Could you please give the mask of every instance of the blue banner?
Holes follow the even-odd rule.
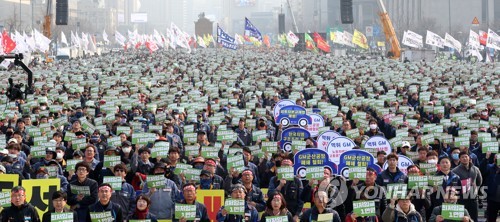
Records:
[[[379,173],[382,171],[381,167],[376,164],[376,160],[374,156],[368,152],[363,150],[351,150],[349,151],[343,152],[340,156],[340,161],[338,167],[338,173],[346,178],[350,177],[349,176],[349,167],[364,167],[371,168],[375,170]]]
[[[223,46],[225,48],[236,50],[237,49],[237,45],[235,43],[235,39],[226,33],[225,32],[223,29],[218,26],[217,27],[217,42]]]
[[[292,141],[304,141],[305,139],[310,137],[310,134],[308,130],[301,128],[296,127],[294,128],[288,128],[282,131],[280,143],[280,147],[283,151],[290,152],[292,151]]]
[[[332,175],[337,174],[337,166],[333,162],[329,161],[326,151],[315,148],[308,149],[302,150],[296,153],[294,157],[294,169],[295,175],[299,175],[301,180],[305,180],[306,176],[307,168],[317,166],[323,166],[330,169],[332,173]]]
[[[277,122],[282,124],[283,128],[287,128],[286,127],[299,125],[301,127],[305,127],[312,124],[312,119],[307,113],[305,108],[301,106],[297,105],[287,105],[289,106],[285,106],[280,109],[279,114],[277,118]]]
[[[261,43],[263,39],[261,34],[259,30],[251,23],[249,19],[245,17],[245,35],[250,37],[254,37],[260,41]]]

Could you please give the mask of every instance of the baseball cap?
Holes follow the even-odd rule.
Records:
[[[410,148],[411,146],[409,142],[407,141],[403,141],[402,144],[401,148],[402,147],[406,147]]]
[[[205,175],[206,176],[210,176],[208,177],[212,176],[211,172],[207,170],[201,170],[200,176]]]
[[[14,143],[18,144],[16,143],[18,143],[17,139],[13,138],[12,138],[10,139],[9,139],[7,144]]]

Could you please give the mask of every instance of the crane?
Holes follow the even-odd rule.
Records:
[[[381,11],[379,15],[381,20],[382,25],[383,27],[386,40],[390,45],[390,48],[387,56],[393,59],[399,59],[401,55],[401,50],[400,45],[390,18],[384,5],[383,0],[378,0],[378,4]]]
[[[287,0],[287,4],[292,18],[294,28],[296,33],[298,33],[299,32],[296,22],[293,11],[292,12],[292,8],[289,0]]]
[[[44,17],[43,29],[43,33],[46,37],[50,39],[51,37],[51,31],[52,13],[52,0],[48,0],[47,5],[46,14]]]

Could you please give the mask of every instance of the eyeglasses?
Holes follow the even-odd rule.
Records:
[[[85,168],[78,168],[77,171],[81,172],[85,172],[88,170]]]

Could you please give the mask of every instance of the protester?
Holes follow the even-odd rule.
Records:
[[[288,210],[286,207],[286,202],[284,197],[281,193],[277,192],[276,192],[272,194],[272,198],[268,198],[265,205],[266,207],[264,212],[261,217],[261,222],[266,222],[266,217],[269,217],[282,216],[286,217],[288,221],[293,221],[293,219],[292,215]]]
[[[460,165],[453,169],[452,172],[456,174],[460,178],[462,189],[462,196],[457,203],[464,205],[470,214],[470,216],[473,221],[477,221],[478,217],[478,201],[476,195],[469,195],[470,193],[475,194],[478,190],[479,186],[483,183],[483,179],[480,171],[478,167],[474,166],[468,152],[466,151],[462,151],[459,156],[460,158]]]
[[[222,222],[222,221],[226,222],[230,222],[243,221],[241,220],[252,222],[257,222],[258,220],[258,213],[256,209],[245,202],[244,207],[244,215],[239,215],[229,214],[227,210],[226,210],[223,205],[217,214],[217,221]],[[246,188],[242,185],[238,184],[233,186],[232,187],[230,191],[230,195],[232,199],[236,199],[245,200],[247,193]]]
[[[82,161],[76,164],[75,168],[76,172],[76,180],[71,181],[67,190],[68,194],[68,205],[70,205],[72,210],[77,212],[79,221],[87,221],[88,211],[89,206],[93,204],[97,201],[98,195],[98,185],[96,181],[92,179],[88,178],[89,173],[91,169],[88,163]]]
[[[317,190],[314,194],[314,205],[303,213],[300,219],[301,222],[313,221],[317,221],[318,219],[318,215],[320,214],[324,214],[333,213],[333,218],[330,220],[334,222],[339,222],[341,221],[340,217],[336,211],[330,208],[327,208],[328,197],[326,192]]]
[[[184,199],[178,203],[181,204],[185,204],[196,205],[196,213],[195,218],[197,218],[193,221],[207,222],[210,221],[208,217],[207,209],[206,209],[205,205],[204,205],[196,200],[196,188],[194,184],[190,183],[183,185],[182,191]],[[175,218],[174,221],[179,221],[184,222],[189,221],[184,218]]]
[[[136,207],[129,219],[132,220],[151,220],[151,222],[157,222],[156,216],[152,214],[149,212],[149,208],[151,204],[150,198],[145,195],[140,195],[136,197],[135,203]]]
[[[2,222],[15,221],[27,221],[25,220],[36,222],[41,222],[37,210],[31,204],[26,202],[26,191],[22,186],[17,186],[11,189],[11,206],[3,209],[0,215],[1,215]]]
[[[93,219],[93,220],[102,218],[100,217],[93,218],[94,213],[99,212],[110,212],[109,219],[113,219],[115,221],[123,221],[123,215],[121,207],[117,204],[111,201],[111,197],[113,190],[110,184],[104,183],[99,186],[98,191],[98,196],[99,198],[97,202],[89,207],[87,218],[87,222],[89,222]]]
[[[150,212],[155,215],[156,215],[158,219],[169,219],[173,218],[174,209],[174,205],[175,201],[179,200],[179,195],[180,195],[178,187],[176,186],[174,182],[166,178],[165,179],[165,188],[148,188],[147,182],[144,186],[142,193],[149,197],[151,199]],[[156,164],[153,168],[153,175],[165,175],[166,164],[160,162]]]
[[[51,220],[51,215],[54,213],[68,213],[68,212],[72,213],[73,221],[76,222],[78,221],[78,216],[76,212],[77,211],[70,211],[66,204],[67,204],[67,196],[66,192],[62,191],[57,191],[52,194],[52,204],[54,208],[54,209],[47,212],[43,214],[43,217],[42,222],[50,222]]]
[[[406,198],[402,199],[398,199],[392,198],[389,205],[383,213],[382,218],[384,222],[410,221],[419,222],[423,222],[424,220],[421,215],[417,212],[414,206],[411,202],[411,200]]]

